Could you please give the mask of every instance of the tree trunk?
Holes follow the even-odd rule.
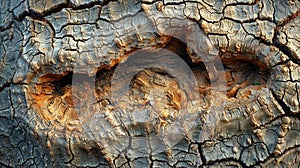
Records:
[[[1,0],[0,25],[0,158],[0,167],[225,167],[300,167],[300,107],[299,103],[300,59],[300,1],[262,0],[217,1],[211,0],[183,1],[177,0],[171,1],[131,0],[119,1],[37,0],[11,1]]]

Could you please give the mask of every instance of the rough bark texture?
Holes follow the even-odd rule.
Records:
[[[16,1],[0,0],[0,167],[225,167],[300,167],[300,107],[299,103],[300,59],[300,2],[291,0],[193,0],[189,1],[173,0],[156,1],[146,0],[105,1],[75,0],[30,0]]]

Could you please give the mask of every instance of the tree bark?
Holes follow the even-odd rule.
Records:
[[[115,1],[39,0],[9,1],[1,0],[0,27],[0,167],[225,167],[300,167],[300,107],[299,103],[300,59],[300,1],[262,0],[215,1],[211,0],[183,1],[179,0],[170,1],[134,0]]]

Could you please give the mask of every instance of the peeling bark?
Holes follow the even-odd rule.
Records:
[[[9,1],[1,0],[0,6],[0,167],[225,167],[299,167],[300,134],[299,75],[300,70],[299,33],[300,5],[299,1],[261,0],[216,1],[210,0],[184,1],[179,0],[171,1],[131,0],[121,1],[35,0]]]

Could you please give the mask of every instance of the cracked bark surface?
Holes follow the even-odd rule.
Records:
[[[229,0],[223,1],[209,0],[173,1],[130,0],[122,1],[58,0],[34,0],[12,1],[0,0],[0,160],[0,167],[225,167],[300,167],[300,107],[299,102],[300,54],[299,49],[300,41],[300,2],[291,0]]]

